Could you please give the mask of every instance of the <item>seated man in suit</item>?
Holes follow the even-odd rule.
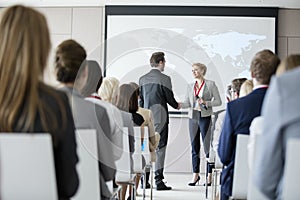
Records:
[[[286,70],[289,70],[297,66],[297,68],[282,75],[272,79],[270,88],[263,104],[262,115],[264,118],[264,123],[262,127],[262,133],[258,142],[258,146],[255,160],[253,163],[253,174],[254,182],[259,190],[264,194],[267,199],[283,199],[282,193],[283,191],[284,170],[286,161],[286,153],[287,141],[291,138],[300,138],[300,123],[299,102],[300,96],[299,92],[300,60],[300,55],[291,55],[282,62],[284,66],[281,64],[276,73],[278,75]],[[300,172],[295,171],[295,175]],[[297,200],[299,197],[295,197]]]
[[[222,172],[221,181],[221,200],[227,199],[231,196],[232,192],[232,188],[235,157],[236,144],[237,134],[245,134],[249,135],[249,128],[251,123],[254,118],[261,115],[261,109],[263,100],[266,93],[271,76],[276,72],[277,67],[280,62],[279,58],[275,54],[269,50],[262,50],[255,55],[251,63],[250,69],[253,80],[254,87],[252,92],[246,96],[232,101],[227,104],[226,114],[224,123],[220,138],[218,151],[221,162],[226,166]]]

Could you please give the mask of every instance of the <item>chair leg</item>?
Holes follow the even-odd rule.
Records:
[[[154,170],[153,165],[151,162],[150,171],[150,177],[151,181],[150,194],[150,200],[153,200],[153,178],[154,180],[153,173],[153,168]]]

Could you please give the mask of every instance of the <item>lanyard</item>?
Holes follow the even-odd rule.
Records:
[[[95,95],[91,95],[90,98],[93,98],[101,100],[101,98],[100,97]]]
[[[197,80],[194,87],[194,93],[196,97],[198,96],[205,82],[204,80],[203,80],[201,85],[199,89],[198,90],[197,92],[197,87],[196,86],[198,85]]]

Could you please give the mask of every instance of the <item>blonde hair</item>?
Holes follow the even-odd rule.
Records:
[[[57,97],[52,89],[42,83],[43,70],[45,69],[51,45],[49,32],[46,20],[43,14],[29,7],[19,5],[15,5],[4,10],[1,15],[0,28],[0,82],[1,86],[0,95],[0,131],[12,132],[14,130],[33,130],[34,124],[38,112],[40,117],[43,128],[47,130],[52,129],[58,125],[54,123],[57,121],[52,110],[44,102],[40,100],[39,94],[39,90],[42,90],[56,98]],[[49,120],[55,124],[50,125]],[[63,105],[59,101],[58,105]]]
[[[276,74],[277,76],[282,74],[287,71],[295,68],[300,66],[300,54],[293,54],[295,55],[291,55],[285,58],[279,65],[277,69]]]
[[[251,80],[246,80],[241,86],[240,90],[240,94],[239,97],[242,97],[247,95],[253,91],[253,81]]]
[[[105,77],[98,91],[98,93],[102,100],[109,102],[113,104],[117,103],[116,102],[116,98],[118,93],[119,87],[119,81],[117,78],[113,77]]]
[[[196,66],[199,70],[203,72],[202,75],[205,76],[207,69],[206,65],[205,65],[201,63],[196,63],[192,64],[192,66]]]

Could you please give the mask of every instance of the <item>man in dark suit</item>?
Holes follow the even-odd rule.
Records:
[[[173,94],[171,81],[170,77],[162,73],[164,71],[165,63],[166,63],[163,52],[156,52],[151,55],[150,62],[151,66],[153,69],[148,73],[142,76],[139,81],[140,89],[140,106],[151,110],[153,114],[154,120],[155,131],[159,133],[161,137],[156,153],[157,157],[155,168],[155,182],[157,186],[157,190],[171,190],[172,188],[165,185],[163,181],[164,177],[163,175],[165,158],[166,149],[168,138],[168,126],[169,120],[167,103],[171,106],[176,109],[180,109],[181,104],[176,101]]]
[[[252,92],[246,96],[232,101],[227,104],[225,120],[224,123],[220,138],[218,152],[221,160],[225,167],[222,172],[221,181],[221,200],[226,200],[231,196],[232,192],[232,188],[234,168],[236,146],[237,134],[245,134],[249,135],[249,128],[251,123],[254,118],[261,115],[261,109],[264,97],[266,93],[271,76],[274,74],[280,61],[278,57],[274,53],[269,50],[264,50],[259,52],[258,52],[252,60],[250,69],[253,80],[254,87]]]

